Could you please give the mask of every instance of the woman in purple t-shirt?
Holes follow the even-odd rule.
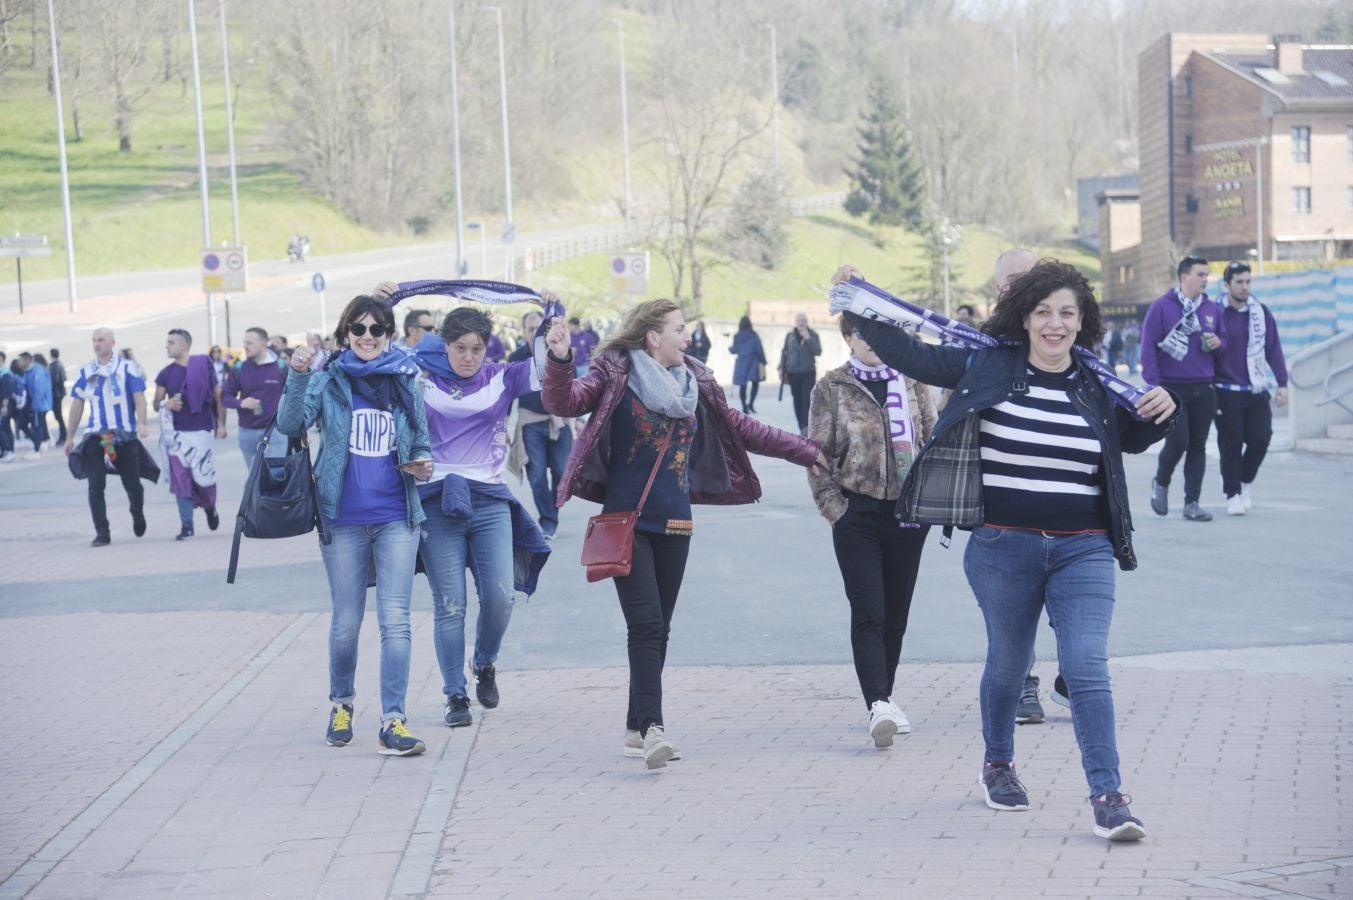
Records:
[[[434,468],[430,482],[420,488],[425,516],[419,551],[434,595],[436,649],[444,683],[444,721],[449,728],[471,725],[465,661],[464,617],[468,599],[465,571],[472,568],[480,604],[472,667],[479,704],[489,710],[499,703],[495,664],[514,604],[514,499],[502,476],[509,450],[506,422],[514,399],[541,389],[533,359],[507,363],[485,361],[491,334],[491,320],[481,311],[462,306],[446,316],[439,335],[428,335],[415,349],[415,356],[426,373],[422,394],[427,413]],[[543,291],[546,301],[558,299]]]

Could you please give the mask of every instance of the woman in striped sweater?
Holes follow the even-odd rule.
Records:
[[[986,754],[981,779],[987,805],[997,810],[1028,810],[1028,794],[1014,770],[1015,713],[1044,605],[1056,634],[1060,670],[1069,687],[1073,723],[1090,791],[1096,834],[1111,840],[1138,840],[1146,834],[1121,790],[1106,646],[1114,602],[1114,558],[1125,571],[1136,567],[1121,453],[1140,452],[1165,435],[1173,423],[1176,400],[1161,387],[1149,390],[1137,405],[1137,418],[1111,400],[1107,390],[1072,350],[1096,347],[1104,326],[1090,284],[1073,266],[1045,260],[1012,281],[983,330],[1008,342],[983,351],[923,344],[905,330],[845,313],[884,363],[921,382],[955,389],[929,441],[915,458],[896,507],[901,520],[972,528],[963,564],[986,624],[988,651],[979,694]],[[844,266],[833,279],[838,282],[858,273]]]

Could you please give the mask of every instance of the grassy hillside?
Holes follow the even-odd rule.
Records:
[[[703,315],[719,319],[735,319],[744,312],[749,300],[821,300],[833,271],[841,264],[850,262],[879,284],[896,288],[908,281],[904,269],[923,265],[922,241],[916,235],[899,228],[883,228],[886,247],[880,248],[868,232],[842,211],[795,220],[789,227],[794,251],[784,267],[771,271],[716,255],[705,281]],[[533,284],[552,288],[569,297],[582,313],[609,317],[632,300],[609,293],[609,254],[594,254],[541,269],[533,276]],[[1001,237],[970,229],[951,259],[952,294],[990,292],[991,269],[997,255],[1009,246]],[[1095,282],[1099,277],[1099,260],[1078,247],[1067,245],[1036,247],[1040,255],[1055,256],[1080,267]],[[671,296],[673,287],[667,267],[655,249],[651,251],[650,297]]]

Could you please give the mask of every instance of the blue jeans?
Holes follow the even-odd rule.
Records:
[[[381,638],[380,684],[382,723],[405,718],[405,698],[409,678],[411,649],[410,624],[411,591],[418,548],[419,531],[402,520],[381,525],[327,525],[326,530],[332,537],[330,544],[319,543],[331,592],[332,613],[329,638],[330,702],[353,703],[359,634],[366,602],[369,567],[374,557],[378,622]]]
[[[556,489],[562,478],[573,443],[571,428],[567,424],[560,430],[557,440],[551,441],[549,437],[550,422],[534,422],[523,426],[522,432],[527,458],[527,475],[538,513],[538,521],[543,531],[548,535],[553,535],[557,529],[558,511],[556,504]]]
[[[1067,684],[1074,729],[1087,781],[1094,796],[1120,789],[1113,702],[1107,664],[1108,635],[1114,606],[1115,560],[1110,540],[1105,533],[1063,535],[981,526],[973,530],[964,556],[964,569],[984,617],[989,646],[979,691],[986,762],[1014,761],[1015,713],[1033,650],[1040,612],[1045,605],[1055,626],[1060,671]]]
[[[513,544],[510,508],[507,502],[474,496],[474,512],[469,522],[450,518],[441,512],[439,495],[424,501],[425,519],[419,548],[433,594],[436,649],[446,696],[466,695],[464,622],[467,604],[466,568],[472,569],[480,604],[473,659],[475,669],[494,664],[509,623],[514,602]]]
[[[246,464],[246,469],[251,469],[257,453],[257,446],[264,433],[265,429],[245,428],[241,427],[237,429],[238,443]],[[274,429],[270,437],[266,453],[267,459],[273,459],[285,457],[287,452],[288,442],[287,437],[279,433]]]

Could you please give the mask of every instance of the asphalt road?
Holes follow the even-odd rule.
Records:
[[[1353,459],[1272,452],[1255,487],[1256,507],[1248,517],[1225,517],[1213,458],[1202,501],[1220,515],[1210,524],[1189,523],[1176,513],[1159,519],[1146,506],[1155,455],[1127,459],[1141,568],[1118,576],[1118,605],[1111,646],[1115,656],[1174,651],[1324,644],[1353,641],[1353,564],[1347,538],[1353,504]],[[167,538],[176,528],[172,500],[163,486],[148,489],[151,534],[139,545],[129,537],[120,486],[109,486],[115,544],[108,550],[93,550],[83,486],[73,482],[58,459],[0,466],[0,544],[8,561],[0,578],[0,618],[73,612],[225,609],[326,612],[327,586],[313,535],[284,542],[245,542],[239,584],[224,584],[229,525],[245,472],[233,435],[217,444],[223,528],[180,546]],[[669,660],[673,665],[848,663],[848,612],[826,525],[812,505],[802,469],[777,460],[755,459],[765,492],[761,503],[740,508],[697,507],[694,543],[677,613]],[[576,499],[565,506],[554,554],[544,572],[541,590],[529,601],[519,599],[500,660],[500,669],[624,665],[624,626],[610,583],[587,584],[578,562],[581,527],[596,506]],[[945,550],[933,530],[925,552],[903,656],[912,661],[977,661],[985,653],[982,620],[962,573],[963,533]],[[781,427],[792,424],[791,405],[769,396],[759,402],[763,418]],[[139,553],[117,564],[115,576],[100,577],[105,553]],[[1055,656],[1050,629],[1040,629],[1038,654],[1046,660]],[[414,608],[431,609],[427,584],[417,579]]]

